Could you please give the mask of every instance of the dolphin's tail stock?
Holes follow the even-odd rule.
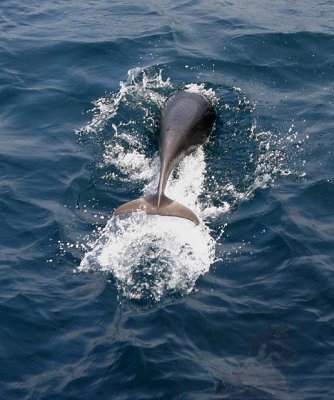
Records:
[[[156,195],[140,198],[129,202],[124,204],[115,210],[114,215],[117,215],[139,211],[143,211],[147,214],[154,215],[169,216],[173,216],[187,219],[193,222],[197,225],[199,224],[199,220],[195,213],[185,206],[178,202],[172,200],[163,194],[159,199],[157,193]]]

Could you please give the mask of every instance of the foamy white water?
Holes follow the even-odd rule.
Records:
[[[80,264],[79,271],[85,271],[95,269],[112,273],[120,292],[127,297],[138,299],[142,297],[149,297],[158,301],[164,294],[175,291],[186,293],[192,290],[198,277],[208,271],[215,257],[215,241],[210,235],[209,228],[202,222],[198,227],[190,221],[173,217],[149,216],[143,213],[139,212],[121,218],[112,217],[99,237],[93,245],[92,250],[87,253]],[[193,209],[201,217],[204,207],[197,199],[203,190],[205,174],[205,165],[203,148],[186,158],[180,164],[177,177],[171,177],[166,190],[167,195]],[[143,195],[155,192],[157,186],[159,171],[159,160],[157,155],[151,162],[139,156],[135,151],[130,153],[135,165],[141,162],[151,180],[143,188]],[[132,167],[130,166],[129,175],[136,179],[131,173]]]
[[[157,301],[168,292],[188,293],[193,289],[197,279],[208,271],[215,258],[215,241],[205,223],[221,218],[236,203],[250,199],[255,189],[266,187],[273,182],[276,175],[288,173],[284,168],[284,154],[276,149],[270,132],[255,133],[255,124],[250,133],[250,137],[261,151],[256,163],[256,169],[250,185],[242,191],[237,190],[232,181],[222,187],[217,187],[213,202],[210,194],[206,192],[207,167],[203,148],[182,160],[178,168],[170,178],[166,190],[167,196],[182,203],[194,211],[202,221],[198,227],[191,222],[180,218],[151,216],[138,212],[125,217],[111,217],[103,230],[88,243],[89,250],[81,261],[79,271],[100,270],[112,274],[120,293],[129,299],[151,298]],[[142,196],[155,193],[158,183],[160,164],[157,152],[153,157],[147,155],[142,135],[136,134],[136,121],[123,121],[111,124],[115,134],[111,140],[105,142],[105,148],[100,167],[113,167],[119,172],[112,175],[105,174],[105,179],[116,179],[121,184],[127,182],[142,186]],[[146,122],[152,118],[145,104],[152,104],[160,107],[166,99],[160,89],[173,88],[169,79],[163,80],[161,72],[149,76],[144,69],[136,68],[128,72],[128,79],[126,83],[121,82],[119,92],[96,101],[92,120],[77,133],[81,135],[93,133],[97,135],[102,132],[107,122],[117,116],[118,108],[124,103],[141,108]],[[204,85],[190,84],[185,86],[185,90],[201,94],[217,105],[218,101],[212,89],[206,89]],[[240,95],[236,112],[249,101],[244,96]],[[226,197],[232,199],[232,203],[225,201]]]
[[[205,225],[195,226],[192,222],[178,218],[162,218],[158,216],[149,216],[143,213],[134,213],[123,219],[112,217],[108,222],[100,237],[95,243],[92,250],[86,254],[80,265],[79,270],[84,271],[96,269],[112,273],[116,281],[119,291],[128,298],[137,299],[148,297],[158,301],[164,294],[175,291],[187,293],[192,290],[198,277],[208,271],[214,259],[215,249],[215,244]]]
[[[140,100],[145,99],[146,101],[150,101],[158,105],[162,105],[166,99],[154,89],[158,89],[172,87],[169,78],[164,81],[162,77],[162,71],[160,70],[158,74],[148,75],[144,68],[136,67],[128,71],[128,77],[126,82],[120,82],[120,87],[118,92],[112,93],[108,96],[97,99],[93,103],[95,107],[91,110],[93,114],[91,121],[80,129],[76,131],[77,134],[82,135],[94,133],[97,134],[101,132],[109,120],[116,116],[118,110],[121,104],[128,101],[130,97],[135,97],[138,105],[140,106]]]

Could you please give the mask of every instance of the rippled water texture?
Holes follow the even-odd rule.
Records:
[[[333,2],[206,1],[106,2],[31,1],[27,3],[11,0],[0,5],[0,129],[0,269],[0,399],[267,399],[333,399],[333,380],[334,233],[333,132],[334,65]],[[122,203],[154,192],[158,182],[159,164],[157,137],[160,110],[167,98],[178,89],[192,91],[207,96],[217,109],[217,120],[209,142],[182,161],[171,177],[165,193],[194,210],[200,218],[199,226],[179,218],[151,216],[140,213],[115,218],[111,213]]]

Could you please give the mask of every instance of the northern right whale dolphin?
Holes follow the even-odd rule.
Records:
[[[206,98],[199,94],[185,91],[179,91],[167,100],[161,112],[161,116],[159,138],[159,150],[161,166],[160,169],[160,175],[157,193],[153,195],[137,199],[124,204],[115,210],[114,215],[133,212],[141,210],[148,214],[155,214],[163,216],[174,216],[188,219],[198,224],[199,220],[195,213],[182,204],[168,198],[164,193],[168,179],[173,169],[177,166],[181,159],[194,151],[207,140],[213,128],[216,114],[212,105]]]

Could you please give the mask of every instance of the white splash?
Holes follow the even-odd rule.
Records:
[[[196,93],[201,95],[205,97],[211,101],[214,105],[218,105],[218,99],[215,92],[212,88],[208,89],[207,89],[203,83],[201,84],[196,84],[193,83],[185,85],[185,90],[192,93]]]
[[[133,95],[137,96],[137,102],[142,95],[147,100],[160,105],[165,101],[165,98],[154,90],[155,89],[172,87],[169,78],[164,81],[162,77],[162,70],[159,70],[158,74],[149,75],[144,68],[136,67],[128,71],[128,77],[126,82],[121,81],[119,91],[98,99],[93,103],[95,107],[91,111],[93,114],[92,120],[80,129],[75,131],[78,135],[97,134],[101,132],[110,119],[116,116],[119,107],[122,102],[126,101],[127,97]]]
[[[205,225],[195,226],[192,222],[176,218],[162,218],[158,216],[149,216],[143,213],[133,213],[127,218],[122,219],[113,217],[109,220],[101,235],[94,245],[92,250],[85,255],[78,270],[84,271],[95,269],[112,273],[115,279],[119,292],[126,297],[132,299],[150,298],[157,301],[168,292],[188,293],[192,290],[198,277],[208,271],[210,266],[214,259],[215,244]]]
[[[203,222],[198,227],[190,221],[172,217],[149,216],[143,213],[135,213],[125,218],[111,218],[89,252],[85,255],[78,270],[83,271],[95,269],[112,273],[116,281],[119,291],[128,298],[135,299],[150,297],[157,302],[166,293],[177,291],[183,293],[187,293],[192,290],[198,277],[208,271],[215,257],[215,242],[210,235],[209,230]],[[200,149],[193,154],[187,157],[180,163],[177,176],[170,179],[166,191],[167,195],[191,208],[201,216],[205,216],[205,207],[197,200],[203,190],[205,171],[204,150]],[[143,195],[155,192],[157,187],[159,171],[159,159],[157,155],[151,162],[145,161],[146,173],[152,178],[143,188]],[[136,179],[130,165],[128,178]],[[137,159],[136,153],[130,152],[132,158]]]
[[[104,228],[99,230],[80,264],[79,271],[99,270],[109,273],[113,276],[119,292],[128,299],[139,299],[150,298],[157,302],[168,293],[188,293],[193,289],[198,278],[209,270],[211,264],[217,259],[216,244],[204,222],[218,220],[236,204],[249,198],[257,188],[263,188],[272,183],[275,176],[284,168],[283,155],[271,141],[272,137],[270,132],[255,133],[255,124],[250,133],[251,138],[261,151],[260,156],[251,162],[256,163],[256,169],[249,186],[238,191],[232,180],[226,185],[218,186],[215,193],[207,193],[205,187],[207,176],[207,167],[202,147],[191,155],[183,159],[179,166],[169,179],[166,189],[166,195],[192,209],[201,219],[200,225],[196,226],[191,222],[180,218],[151,216],[138,212],[125,217],[111,217]],[[92,120],[77,132],[80,135],[101,133],[109,120],[112,119],[113,136],[108,142],[104,141],[104,153],[100,162],[100,167],[116,170],[111,175],[105,174],[105,179],[116,179],[120,183],[131,182],[142,189],[142,196],[155,193],[158,183],[160,164],[158,154],[148,157],[142,135],[138,134],[136,121],[113,121],[118,115],[118,108],[125,103],[135,105],[144,113],[146,123],[151,117],[147,105],[161,106],[165,100],[162,89],[174,88],[169,79],[163,80],[161,71],[151,75],[142,68],[135,68],[129,71],[126,83],[121,82],[119,92],[96,101]],[[213,89],[206,89],[204,85],[190,84],[185,86],[185,90],[201,94],[217,105],[218,100]],[[235,112],[249,100],[241,96]],[[225,224],[220,223],[219,238],[223,233]],[[211,177],[214,183],[216,177]]]
[[[120,293],[130,299],[150,298],[157,301],[168,292],[188,293],[192,290],[198,277],[208,271],[215,257],[215,242],[204,223],[196,226],[191,222],[180,218],[151,216],[141,213],[134,213],[126,217],[111,218],[102,231],[97,232],[95,242],[90,244],[90,249],[85,255],[79,267],[80,271],[98,270],[111,273]],[[137,110],[141,109],[147,121],[150,117],[147,103],[160,107],[166,99],[161,93],[161,89],[172,89],[169,79],[163,80],[161,71],[155,74],[148,74],[144,69],[134,68],[128,72],[128,78],[126,83],[121,82],[119,92],[96,101],[92,120],[76,133],[82,135],[102,132],[108,121],[112,120],[113,138],[104,144],[104,153],[99,167],[114,168],[117,172],[112,175],[105,174],[106,179],[116,179],[120,182],[131,182],[142,186],[142,195],[155,193],[158,184],[160,165],[158,153],[153,157],[147,157],[141,135],[137,134],[135,121],[115,122],[121,104],[136,104]],[[166,195],[194,210],[201,217],[206,218],[205,205],[198,200],[204,189],[206,167],[203,148],[184,159],[169,180],[166,190]],[[213,90],[206,90],[203,85],[187,85],[185,90],[197,92],[213,100],[215,96]]]
[[[113,145],[107,145],[105,152],[103,156],[103,165],[108,166],[112,165],[117,167],[119,171],[123,174],[123,181],[133,181],[131,182],[139,181],[148,180],[152,178],[152,166],[155,162],[149,159],[139,150],[133,149],[130,151],[126,151],[121,143],[117,143]]]

